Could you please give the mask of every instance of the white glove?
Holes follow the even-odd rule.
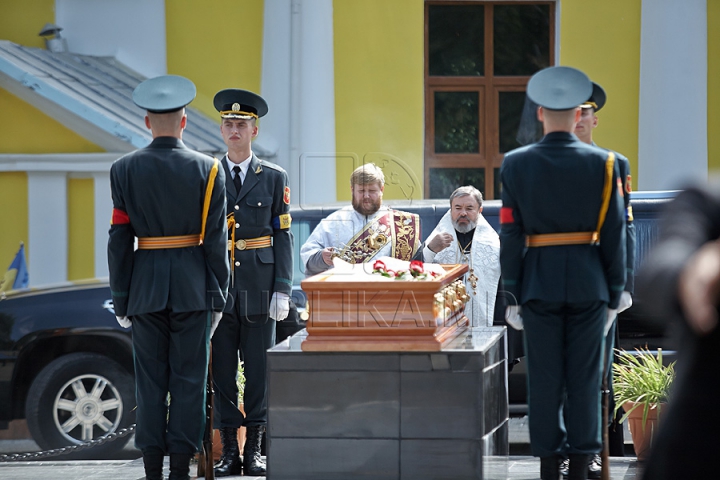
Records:
[[[607,308],[607,318],[606,323],[604,329],[604,336],[608,336],[607,335],[611,327],[617,316],[619,310],[615,309]]]
[[[126,316],[116,316],[117,321],[121,327],[126,328],[130,328],[132,323],[130,319]]]
[[[289,297],[287,294],[279,292],[274,292],[270,302],[269,309],[269,316],[277,321],[282,321],[286,319],[289,313]]]
[[[632,298],[630,293],[626,291],[623,291],[620,298],[619,305],[617,311],[618,314],[626,310],[632,306]]]
[[[523,330],[523,320],[521,316],[521,307],[517,305],[513,306],[506,306],[505,318],[507,323],[513,328],[518,331]]]
[[[222,312],[217,312],[213,311],[212,314],[212,321],[210,335],[211,339],[216,330],[222,318],[223,314]]]

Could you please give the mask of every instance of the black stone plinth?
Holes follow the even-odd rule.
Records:
[[[428,479],[478,479],[489,478],[483,473],[487,457],[508,455],[508,408],[507,395],[506,332],[504,327],[470,328],[468,334],[439,352],[302,352],[300,346],[304,330],[268,351],[269,401],[268,440],[268,478],[273,480]]]

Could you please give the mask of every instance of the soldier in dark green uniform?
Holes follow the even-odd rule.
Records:
[[[632,296],[634,285],[635,241],[636,237],[630,198],[632,187],[632,181],[630,163],[626,157],[613,150],[618,166],[624,192],[624,200],[626,231],[626,285],[621,297],[618,314],[632,305]],[[617,318],[612,324],[606,336],[606,344],[604,354],[607,361],[605,366],[607,377],[609,410],[609,431],[608,440],[610,456],[624,456],[624,447],[623,428],[617,420],[622,416],[622,411],[615,413],[615,405],[612,384],[612,369],[613,353],[615,346],[619,341],[619,332]],[[581,117],[575,128],[574,132],[582,142],[595,146],[592,136],[594,130],[598,124],[597,112],[601,110],[605,104],[607,98],[605,90],[598,84],[593,81],[593,92],[590,98],[581,105]],[[601,460],[600,455],[595,455],[589,466],[588,478],[596,479],[601,477]]]
[[[283,321],[288,315],[292,280],[293,237],[290,228],[290,191],[286,172],[277,165],[259,159],[252,153],[251,142],[258,133],[257,119],[268,112],[267,104],[260,96],[246,90],[228,89],[216,93],[214,105],[221,115],[221,133],[229,150],[221,162],[226,174],[229,250],[233,272],[230,291],[235,300],[233,308],[226,312],[213,339],[213,377],[215,384],[215,428],[220,428],[223,450],[222,459],[215,469],[215,476],[237,475],[244,469],[244,475],[265,475],[266,467],[261,458],[261,441],[267,422],[266,350],[275,345],[276,321]],[[238,390],[236,384],[239,354],[244,364],[245,383],[244,400],[245,417],[238,409]],[[241,460],[237,440],[237,429],[244,425],[247,429],[247,437]]]
[[[541,458],[541,478],[558,480],[561,457],[568,455],[570,460],[569,478],[585,480],[590,456],[600,450],[600,379],[605,325],[614,320],[625,282],[625,238],[623,202],[618,170],[612,154],[581,142],[572,132],[581,114],[579,106],[592,94],[592,84],[585,74],[570,67],[550,67],[535,74],[528,83],[527,94],[538,106],[538,119],[542,122],[545,135],[539,142],[507,153],[501,169],[502,193],[500,258],[504,289],[515,297],[517,305],[507,307],[508,324],[525,327],[529,396],[529,422],[532,453]]]
[[[142,451],[147,480],[162,480],[163,455],[170,454],[170,479],[188,479],[190,457],[199,450],[204,429],[207,367],[212,329],[220,319],[227,299],[230,270],[227,259],[225,187],[225,173],[217,160],[186,148],[181,139],[187,120],[184,107],[195,97],[195,87],[191,81],[179,76],[162,76],[142,82],[133,93],[133,101],[147,112],[144,123],[152,130],[153,140],[149,146],[126,155],[113,164],[110,172],[113,210],[108,246],[110,282],[115,312],[121,325],[127,328],[132,325],[137,404],[136,447]],[[133,250],[136,236],[139,248]]]

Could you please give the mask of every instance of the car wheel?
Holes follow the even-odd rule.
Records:
[[[135,400],[133,377],[115,362],[101,355],[89,353],[76,353],[63,356],[46,366],[38,375],[31,385],[26,403],[26,416],[29,430],[37,444],[44,450],[74,445],[97,439],[133,424]],[[94,458],[106,456],[122,449],[128,441],[130,435],[84,450],[73,457]]]

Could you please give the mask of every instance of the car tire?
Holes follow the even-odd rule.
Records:
[[[63,356],[50,363],[40,372],[31,385],[26,402],[26,415],[28,427],[33,438],[42,450],[54,449],[75,445],[113,433],[134,423],[135,394],[133,376],[113,361],[102,355],[90,353],[76,353]],[[103,458],[119,451],[126,445],[132,435],[128,435],[97,446],[81,450],[67,458]]]

